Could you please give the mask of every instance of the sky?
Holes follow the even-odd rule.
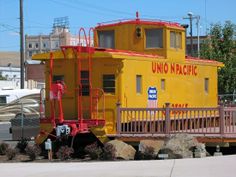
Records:
[[[236,15],[235,10],[236,4],[236,0],[86,0],[23,0],[24,4],[24,34],[30,35],[47,34],[51,32],[54,19],[55,18],[68,16],[70,25],[70,32],[73,34],[78,34],[79,28],[82,27],[88,29],[95,26],[99,23],[122,19],[134,19],[136,11],[139,11],[140,18],[151,19],[157,19],[176,22],[183,24],[188,24],[190,21],[182,18],[187,16],[188,12],[192,12],[195,15],[200,15],[200,35],[205,35],[209,29],[211,24],[219,23],[224,24],[225,21],[229,20],[236,24]],[[19,51],[20,42],[19,39],[19,0],[0,0],[0,51]],[[194,36],[196,34],[196,21],[193,21]]]

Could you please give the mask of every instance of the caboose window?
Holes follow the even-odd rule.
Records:
[[[53,82],[60,81],[64,81],[64,75],[53,75]]]
[[[6,99],[7,96],[5,94],[4,96],[0,96],[0,105],[3,105],[7,103],[7,97]]]
[[[170,33],[170,47],[173,48],[179,48],[180,50],[182,43],[181,37],[182,39],[182,37],[180,32],[176,32],[172,31]]]
[[[165,85],[165,79],[161,79],[161,90],[163,90],[164,91],[166,86]]]
[[[209,78],[205,78],[204,81],[204,89],[207,94],[209,91]]]
[[[90,87],[89,86],[89,71],[81,71],[81,77],[82,91],[82,96],[89,96]]]
[[[113,48],[114,50],[115,46],[114,34],[114,30],[111,30],[107,31],[98,31],[98,35],[99,47],[106,48]]]
[[[107,75],[103,75],[103,89],[105,93],[115,93],[115,75],[111,74]]]
[[[163,29],[147,29],[145,30],[146,38],[146,48],[163,48]]]
[[[142,76],[140,75],[136,75],[136,93],[141,94],[142,90]]]

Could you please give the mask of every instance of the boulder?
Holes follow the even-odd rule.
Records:
[[[197,158],[202,158],[207,156],[208,152],[206,151],[205,144],[200,143],[195,147],[194,152],[194,157]]]
[[[164,155],[168,154],[167,160],[168,159],[180,159],[184,157],[180,156],[182,155],[176,154],[170,149],[166,148],[162,148],[161,150],[160,148],[159,154],[166,154]],[[162,159],[159,157],[158,155],[158,159]]]
[[[164,145],[164,141],[162,140],[141,140],[139,144],[139,150],[141,153],[145,153],[147,150],[147,148],[153,148],[155,156],[156,155],[157,155],[159,151],[162,147]]]
[[[168,151],[171,151],[170,157],[171,155],[172,157],[176,156],[179,158],[193,158],[193,151],[196,151],[200,153],[196,154],[198,156],[202,157],[205,155],[202,153],[206,152],[206,150],[204,144],[198,142],[196,138],[189,134],[174,134],[176,135],[172,135],[169,139],[166,140],[164,146],[163,145],[162,149],[168,149]]]
[[[132,160],[134,159],[136,151],[132,146],[127,144],[122,141],[118,140],[111,140],[113,141],[109,141],[108,144],[114,145],[113,146],[115,149],[116,150],[115,155],[117,159]]]

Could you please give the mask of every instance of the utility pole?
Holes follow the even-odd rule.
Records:
[[[196,17],[197,23],[196,21],[197,29],[197,47],[198,59],[200,56],[200,43],[199,32],[200,28],[199,30],[200,26],[199,23],[200,17],[198,14]]]
[[[198,44],[198,55],[199,57],[200,50],[199,35],[199,24],[200,16],[193,16],[193,13],[192,12],[188,12],[188,17],[184,17],[183,19],[189,19],[190,21],[190,38],[191,52],[191,56],[193,56],[193,34],[192,23],[193,19],[197,19],[197,28]]]
[[[20,0],[20,79],[21,83],[20,81],[21,84],[20,85],[21,89],[24,89],[24,80],[25,82],[24,77],[24,30],[23,15],[23,0]]]

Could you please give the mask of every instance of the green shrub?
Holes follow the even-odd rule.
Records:
[[[6,152],[6,153],[8,160],[13,160],[15,157],[17,153],[17,150],[16,149],[8,148]]]
[[[91,158],[91,159],[95,160],[100,158],[102,153],[102,149],[99,147],[98,146],[96,142],[94,143],[89,145],[84,148],[86,149],[84,149],[86,153],[88,153]]]
[[[17,150],[18,148],[20,153],[25,153],[25,148],[26,148],[28,144],[28,140],[24,138],[23,138],[19,141],[18,142],[16,146]]]
[[[66,160],[71,158],[71,156],[74,152],[73,148],[71,148],[67,146],[61,146],[57,152],[56,155],[57,158],[61,160]]]
[[[153,152],[155,152],[153,147],[146,147],[144,152],[138,151],[137,153],[136,151],[135,158],[137,160],[149,160],[156,159],[157,157],[155,153]]]
[[[116,149],[115,148],[112,144],[106,143],[104,146],[103,150],[102,159],[105,160],[115,160]]]
[[[156,159],[156,156],[155,151],[153,147],[146,147],[144,153],[143,154],[144,160],[147,160]]]
[[[1,143],[0,146],[0,155],[6,155],[6,152],[9,147],[9,145],[5,143]]]
[[[29,157],[31,161],[35,160],[37,156],[39,156],[41,152],[41,148],[37,145],[28,145],[25,149],[26,153]]]

